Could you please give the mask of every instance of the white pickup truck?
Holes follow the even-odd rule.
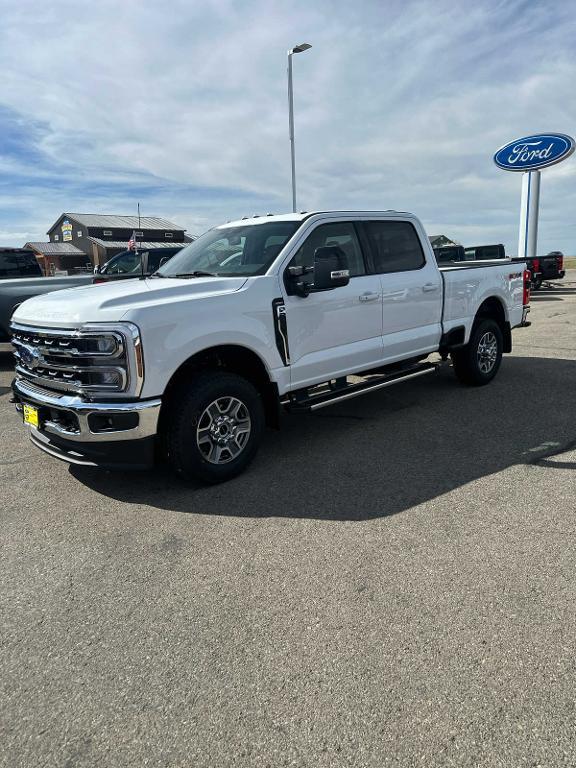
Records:
[[[17,308],[11,324],[16,358],[15,401],[35,445],[64,461],[94,466],[143,467],[162,455],[182,475],[209,483],[224,481],[242,471],[256,454],[265,424],[278,427],[280,410],[309,411],[433,372],[437,366],[427,358],[433,353],[452,358],[455,373],[465,385],[484,385],[497,374],[503,353],[512,351],[512,329],[527,323],[529,292],[524,263],[503,259],[439,267],[423,227],[415,216],[405,213],[332,211],[247,218],[214,228],[181,251],[149,278],[78,288],[30,299]]]

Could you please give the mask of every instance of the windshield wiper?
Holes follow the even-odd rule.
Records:
[[[197,277],[216,277],[217,275],[213,273],[204,271],[197,270],[189,273],[180,273],[175,275],[176,278]]]
[[[149,275],[150,278],[154,277],[161,278],[165,278],[166,276],[158,272],[155,272]]]

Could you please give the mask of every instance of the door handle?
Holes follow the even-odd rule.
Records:
[[[373,301],[377,300],[381,298],[381,294],[374,292],[365,292],[358,297],[360,301],[365,302]]]
[[[425,292],[430,292],[435,291],[439,289],[439,285],[437,284],[429,283],[422,286],[422,291]]]

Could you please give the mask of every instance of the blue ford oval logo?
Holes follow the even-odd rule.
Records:
[[[494,156],[494,161],[498,167],[510,171],[529,171],[547,167],[563,160],[574,152],[576,144],[572,137],[562,134],[536,134],[513,141],[499,149]]]

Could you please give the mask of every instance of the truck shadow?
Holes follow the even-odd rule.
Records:
[[[459,385],[447,365],[435,375],[305,416],[285,416],[282,432],[269,432],[255,462],[247,472],[229,483],[213,487],[194,487],[178,480],[164,468],[145,474],[117,474],[76,467],[69,469],[76,479],[98,493],[121,501],[178,512],[258,518],[275,517],[360,521],[397,514],[438,497],[475,480],[494,474],[514,465],[575,466],[551,461],[554,455],[561,454],[576,446],[576,410],[571,396],[550,396],[546,409],[534,410],[530,392],[571,393],[576,374],[576,360],[506,357],[497,379],[487,388],[466,388]]]
[[[559,283],[546,284],[537,291],[532,291],[531,294],[530,301],[538,303],[544,301],[561,301],[566,297],[576,295],[576,288],[568,287]]]

